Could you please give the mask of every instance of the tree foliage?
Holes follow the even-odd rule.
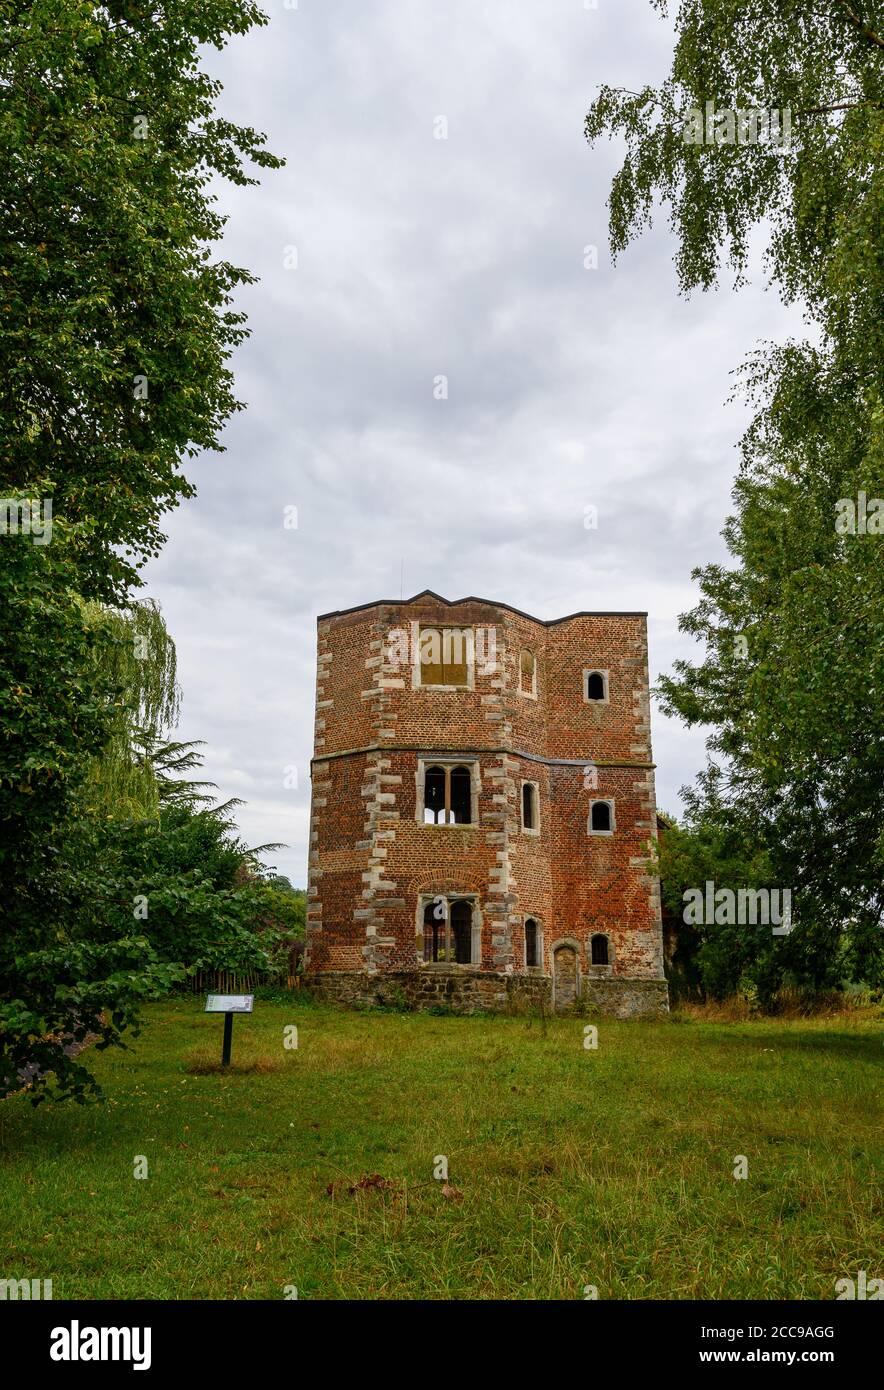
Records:
[[[35,1082],[35,1095],[42,1094],[51,1067],[58,1096],[83,1096],[91,1085],[86,1069],[70,1055],[70,1047],[92,1032],[106,1046],[134,1023],[140,1001],[168,985],[183,972],[161,961],[130,919],[122,933],[90,938],[84,927],[67,858],[72,840],[80,838],[82,800],[94,763],[112,734],[118,690],[102,657],[111,636],[89,620],[77,588],[76,546],[64,522],[55,526],[51,545],[37,546],[28,535],[5,535],[0,541],[0,625],[3,665],[0,686],[0,869],[4,890],[0,900],[0,1096],[20,1087],[24,1078]],[[78,870],[100,859],[100,851]]]
[[[176,725],[180,705],[176,650],[155,600],[134,603],[127,609],[115,609],[93,601],[85,607],[88,622],[104,634],[99,657],[116,692],[110,737],[92,766],[85,799],[98,814],[120,818],[157,815],[161,788],[159,771],[154,755],[165,731]]]
[[[0,540],[0,871],[0,1096],[29,1081],[32,1095],[84,1098],[94,1087],[87,1066],[71,1055],[88,1034],[98,1034],[98,1047],[122,1043],[143,1000],[169,988],[198,958],[263,959],[275,922],[260,891],[255,855],[237,844],[221,807],[207,815],[200,784],[182,787],[176,775],[192,766],[192,748],[168,741],[178,704],[174,648],[155,605],[134,603],[141,565],[162,546],[162,514],[193,493],[181,463],[200,450],[219,448],[219,431],[236,408],[228,358],[247,331],[232,296],[253,277],[212,253],[225,225],[211,184],[252,182],[245,166],[277,167],[259,132],[231,124],[215,111],[220,85],[201,69],[201,51],[266,20],[251,0],[0,0],[0,239],[0,492],[20,518],[52,505],[51,535],[6,522]],[[143,920],[134,909],[138,893],[155,907]]]
[[[277,167],[260,134],[219,117],[214,106],[221,85],[201,69],[200,52],[267,20],[252,0],[68,0],[0,0],[0,236],[5,250],[0,278],[0,419],[0,493],[11,487],[53,497],[55,514],[83,523],[81,592],[87,597],[123,603],[142,563],[162,546],[161,515],[194,491],[180,469],[181,458],[219,447],[219,430],[238,407],[227,358],[246,333],[243,314],[232,308],[234,290],[254,277],[210,252],[226,223],[208,186],[216,178],[250,184],[243,162]]]
[[[818,985],[844,977],[880,981],[884,952],[884,532],[872,499],[884,499],[884,335],[884,7],[876,0],[821,0],[815,6],[772,0],[746,7],[733,0],[682,0],[672,70],[664,85],[635,94],[604,87],[586,120],[590,141],[606,132],[625,136],[626,154],[611,194],[611,242],[616,253],[650,220],[657,197],[668,205],[677,240],[676,265],[681,289],[708,288],[727,262],[739,281],[746,275],[752,232],[760,228],[769,236],[768,269],[783,298],[802,300],[815,339],[760,349],[744,367],[741,381],[756,411],[743,440],[732,514],[723,531],[733,562],[697,569],[701,599],[680,626],[704,646],[701,661],[680,660],[658,688],[664,710],[710,730],[710,762],[688,803],[688,832],[698,866],[713,845],[725,880],[736,862],[764,863],[771,882],[793,888],[796,931],[750,953],[771,986],[787,974]],[[791,144],[779,150],[764,144],[685,141],[686,114],[711,102],[715,109],[791,109]]]

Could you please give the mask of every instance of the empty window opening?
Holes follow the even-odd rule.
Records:
[[[537,815],[536,788],[534,784],[525,782],[522,787],[522,820],[524,829],[537,829]]]
[[[423,917],[423,958],[425,962],[470,964],[472,959],[472,907],[469,901],[460,899],[449,904],[447,900],[441,897],[425,905]]]
[[[419,651],[420,683],[424,685],[465,686],[469,684],[468,670],[473,640],[472,629],[426,627],[420,630]]]
[[[538,938],[538,929],[537,922],[530,918],[525,921],[525,967],[535,967],[539,965]]]
[[[536,669],[536,659],[534,653],[527,649],[523,649],[520,654],[520,691],[525,694],[535,694]]]
[[[606,680],[603,673],[597,671],[587,672],[586,679],[586,699],[589,701],[604,701],[606,698]]]
[[[611,818],[611,808],[610,803],[602,801],[593,803],[591,810],[591,829],[594,831],[611,831],[612,827]]]
[[[465,766],[445,767],[434,765],[427,769],[424,776],[424,822],[431,824],[468,824],[472,822],[472,794],[470,769]]]
[[[597,934],[592,937],[591,946],[591,963],[595,966],[607,966],[609,963],[609,945],[607,936],[601,934]]]
[[[434,766],[426,770],[425,776],[424,799],[424,821],[430,823],[445,823],[446,815],[446,770],[440,767]]]

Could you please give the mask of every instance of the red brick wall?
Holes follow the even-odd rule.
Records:
[[[311,830],[308,968],[312,970],[409,970],[420,960],[420,894],[473,894],[481,917],[482,968],[503,971],[524,969],[523,918],[534,915],[541,925],[546,971],[554,943],[566,937],[580,942],[581,970],[637,978],[660,978],[662,965],[658,888],[643,866],[656,825],[649,724],[645,618],[634,614],[578,616],[549,626],[479,599],[453,605],[430,595],[320,619],[318,633],[317,722]],[[494,630],[498,667],[486,670],[476,661],[472,689],[431,690],[414,686],[413,667],[390,632],[407,633],[410,659],[420,624]],[[416,792],[418,758],[433,753],[478,755],[478,823],[470,826],[427,826],[419,820]],[[591,797],[615,800],[615,831],[611,838],[586,834]],[[538,785],[539,835],[525,835],[521,828],[522,779]],[[611,972],[590,971],[588,943],[595,930],[610,936]],[[537,699],[519,693],[519,655],[526,646],[537,658]],[[608,702],[584,701],[584,669],[609,671]],[[597,763],[598,790],[584,787],[584,759]],[[574,761],[563,766],[521,756]]]

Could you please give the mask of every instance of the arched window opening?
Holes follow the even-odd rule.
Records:
[[[594,671],[587,673],[586,680],[586,699],[589,701],[604,701],[606,698],[606,685],[605,676],[600,672]]]
[[[528,918],[525,923],[525,967],[536,967],[539,963],[538,954],[538,930],[537,923],[533,918]]]
[[[537,813],[536,788],[534,784],[525,782],[522,787],[522,821],[524,829],[537,829]]]
[[[442,767],[434,766],[427,769],[425,775],[424,798],[424,822],[429,823],[445,823],[446,795],[446,772]]]
[[[595,831],[610,832],[612,828],[610,803],[603,801],[594,802],[591,809],[591,829]]]
[[[592,937],[591,944],[591,963],[595,966],[607,966],[609,963],[609,944],[607,936],[601,934],[597,934]]]
[[[441,895],[425,904],[423,915],[423,960],[428,963],[449,963],[470,964],[472,960],[472,940],[473,908],[470,900],[462,899],[450,901]]]
[[[426,769],[424,777],[423,821],[428,824],[472,824],[472,786],[470,769],[462,765],[453,767],[433,766]]]

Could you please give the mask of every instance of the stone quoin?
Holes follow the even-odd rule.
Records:
[[[349,1003],[439,1005],[467,1012],[512,1007],[519,998],[564,1010],[580,1005],[622,1017],[659,1015],[669,1008],[663,961],[659,885],[646,866],[657,823],[650,733],[646,614],[581,612],[547,622],[502,604],[472,597],[451,602],[427,590],[406,601],[379,601],[319,617],[305,979],[318,995]]]

